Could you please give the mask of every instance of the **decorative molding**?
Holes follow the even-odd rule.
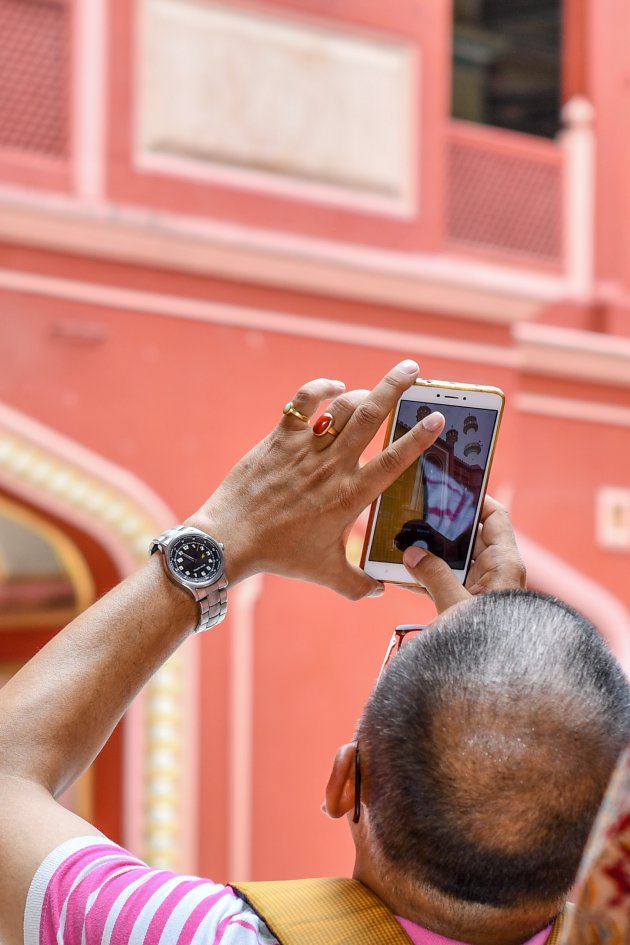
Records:
[[[454,360],[491,364],[503,367],[518,367],[516,353],[509,348],[498,345],[484,344],[416,333],[305,316],[214,303],[196,299],[152,293],[0,269],[0,288],[59,298],[126,311],[141,311],[164,316],[290,335],[407,353],[408,355],[444,357]]]
[[[627,385],[630,381],[630,339],[533,323],[522,323],[511,326],[515,347],[477,343],[406,331],[217,303],[202,300],[40,275],[27,272],[0,269],[0,289],[47,296],[120,310],[141,312],[224,325],[396,351],[405,351],[410,355],[444,357],[454,360],[489,364],[556,376],[585,379],[610,385]]]
[[[187,865],[183,862],[181,833],[182,819],[188,813],[182,809],[184,785],[186,776],[183,746],[187,743],[186,728],[188,721],[183,712],[183,696],[188,680],[181,651],[177,651],[159,670],[145,688],[144,699],[144,804],[140,815],[143,819],[142,844],[143,855],[152,866],[159,869],[185,870]]]
[[[0,403],[0,482],[13,494],[42,507],[85,530],[102,543],[124,576],[145,562],[150,539],[178,518],[146,485],[127,472],[32,419]],[[126,715],[125,748],[126,771],[129,782],[128,805],[125,811],[125,843],[154,865],[169,868],[194,870],[197,863],[190,857],[195,845],[188,833],[194,829],[186,795],[187,786],[196,779],[196,745],[188,739],[189,707],[185,709],[185,693],[197,673],[197,662],[190,648],[181,648],[155,675]],[[141,753],[131,752],[128,745],[145,747]]]
[[[630,427],[630,407],[625,407],[605,402],[588,401],[522,392],[517,392],[511,400],[516,409],[520,412],[571,420],[623,427]]]
[[[16,494],[35,498],[35,503],[51,508],[61,517],[75,522],[81,528],[87,528],[103,543],[122,573],[130,573],[146,556],[149,542],[158,528],[172,522],[173,514],[152,490],[128,472],[26,415],[0,403],[0,475]]]
[[[533,373],[576,378],[583,380],[600,382],[609,385],[620,385],[627,386],[630,382],[630,339],[613,335],[533,323],[523,323],[513,326],[512,332],[517,344],[522,369]]]
[[[507,324],[536,317],[544,305],[562,300],[570,294],[570,283],[562,276],[544,274],[537,270],[500,265],[446,253],[401,253],[205,220],[119,205],[86,207],[74,199],[0,186],[0,238],[12,243],[131,264],[144,265],[301,291],[366,301],[373,304],[389,304],[408,309],[438,311],[447,316]]]

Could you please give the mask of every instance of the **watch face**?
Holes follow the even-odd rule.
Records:
[[[222,572],[223,564],[223,556],[218,544],[211,539],[200,535],[183,535],[172,542],[168,550],[169,562],[172,571],[186,583],[205,585],[212,583]]]

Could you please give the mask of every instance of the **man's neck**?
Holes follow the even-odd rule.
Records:
[[[421,926],[447,938],[470,945],[521,945],[550,923],[562,909],[562,903],[535,904],[506,909],[457,900],[433,889],[414,887],[413,892],[382,871],[356,862],[353,877],[366,885],[384,902],[393,913],[408,919]]]

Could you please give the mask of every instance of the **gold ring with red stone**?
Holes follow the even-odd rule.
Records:
[[[289,401],[283,408],[283,415],[287,415],[291,414],[303,422],[307,424],[310,422],[310,418],[304,414],[297,410],[293,403],[293,401]]]
[[[334,437],[338,436],[338,431],[335,430],[332,424],[334,419],[331,413],[325,411],[315,422],[312,427],[314,435],[318,437],[328,434]]]

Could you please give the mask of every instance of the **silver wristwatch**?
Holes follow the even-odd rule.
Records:
[[[228,582],[224,572],[223,544],[201,530],[190,526],[180,525],[165,532],[150,543],[150,555],[160,551],[167,576],[176,584],[186,589],[198,603],[200,612],[198,624],[195,633],[214,628],[224,619],[227,611],[227,592]]]

